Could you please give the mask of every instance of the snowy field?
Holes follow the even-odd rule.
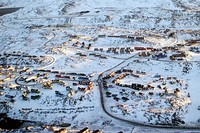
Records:
[[[200,132],[200,105],[198,98],[200,92],[199,88],[200,66],[200,13],[200,1],[196,0],[126,0],[122,1],[116,0],[43,0],[39,1],[33,0],[0,0],[0,9],[20,7],[16,12],[0,16],[0,89],[0,114],[5,113],[7,117],[18,120],[22,120],[26,123],[19,128],[11,131],[22,132],[30,131],[35,132],[54,132],[64,128],[66,132],[78,132],[87,126],[91,131],[99,130],[106,133],[121,132],[129,133],[152,132]],[[7,131],[3,127],[1,131]]]

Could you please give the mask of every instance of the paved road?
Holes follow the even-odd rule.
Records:
[[[107,111],[105,104],[105,100],[103,95],[103,91],[102,78],[104,73],[111,71],[117,67],[121,65],[127,61],[134,59],[138,59],[134,57],[137,55],[134,55],[121,62],[115,66],[103,72],[98,76],[98,80],[97,80],[100,93],[101,102],[102,108],[105,113],[111,117],[121,121],[125,122],[129,124],[131,124],[135,126],[149,127],[158,128],[167,128],[178,129],[191,130],[195,130],[200,131],[200,127],[188,126],[183,126],[185,127],[181,126],[182,127],[174,126],[168,126],[158,125],[154,125],[146,123],[136,122],[138,121],[132,121],[124,119],[121,118],[111,114],[109,111]]]

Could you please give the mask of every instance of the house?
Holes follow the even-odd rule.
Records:
[[[67,73],[67,75],[77,76],[76,75],[78,74],[76,73]]]
[[[139,37],[135,37],[136,40],[144,40],[144,37],[143,37],[137,36]]]
[[[107,36],[105,35],[98,35],[99,38],[103,38]]]
[[[79,81],[79,85],[89,85],[90,80],[89,82],[89,80],[85,80],[83,81]]]
[[[31,89],[31,93],[40,93],[40,90],[38,89]]]
[[[41,95],[33,95],[32,94],[31,99],[35,100],[40,99]]]
[[[89,127],[88,129],[87,127],[83,129],[78,132],[79,133],[90,133]]]
[[[98,51],[99,49],[98,48],[94,48],[94,51]]]
[[[96,130],[91,133],[103,133],[99,130]]]
[[[126,97],[122,97],[123,102],[124,101],[128,101],[129,99]]]
[[[60,96],[58,97],[63,96],[65,95],[59,92],[60,91],[55,91],[56,96]]]
[[[107,53],[110,53],[112,51],[110,50],[106,50]]]
[[[118,54],[120,53],[116,51],[115,53],[114,51],[114,54]]]
[[[79,73],[76,75],[81,76],[85,76],[87,75],[83,73]]]
[[[36,76],[32,76],[28,78],[24,81],[27,83],[33,81],[34,83],[37,79],[37,77]]]
[[[5,77],[7,78],[3,79],[3,82],[6,82],[10,80],[12,78],[8,77]]]
[[[150,97],[151,96],[155,94],[153,92],[149,92]]]
[[[59,73],[59,71],[52,71],[52,73]]]
[[[157,74],[152,77],[154,78],[162,78],[162,76],[158,74]]]
[[[26,101],[29,99],[28,96],[28,94],[27,93],[23,93],[22,95],[22,99]]]
[[[5,97],[8,98],[12,99],[16,97],[15,96],[6,94]]]
[[[89,78],[87,77],[78,77],[78,79],[83,81],[84,80],[89,80]]]
[[[144,47],[134,47],[134,49],[138,51],[139,50],[148,50]]]
[[[91,82],[89,82],[88,89],[88,90],[92,90],[94,86],[95,85]]]
[[[107,91],[106,90],[106,95],[109,96],[112,94],[111,92]]]
[[[160,54],[152,55],[152,58],[160,59],[161,58],[166,58],[167,56],[167,54],[163,53],[158,53]]]
[[[45,72],[51,72],[51,70],[45,70]]]
[[[87,57],[87,55],[86,54],[82,54],[79,56],[83,57]]]
[[[56,78],[62,78],[62,76],[60,75],[55,75]]]
[[[87,90],[86,88],[82,87],[78,87],[78,90],[83,92]]]
[[[140,52],[139,51],[138,56],[146,57],[152,55],[148,52]]]
[[[141,77],[139,75],[132,73],[131,74],[132,76],[137,78]]]
[[[52,89],[53,88],[52,83],[50,80],[49,82],[45,82],[43,83],[43,87],[46,89]]]
[[[97,54],[93,55],[96,57],[101,57],[101,55]]]
[[[91,53],[88,55],[95,56],[97,54]]]
[[[107,59],[107,57],[105,56],[100,56],[101,59]]]
[[[102,52],[104,51],[103,48],[98,49]]]
[[[82,53],[76,53],[76,55],[82,55]]]
[[[74,86],[75,86],[79,85],[76,83],[71,84]]]
[[[82,44],[81,48],[84,48],[85,47],[85,43],[83,41]]]
[[[71,78],[70,76],[62,76],[62,78],[68,79],[72,79]]]

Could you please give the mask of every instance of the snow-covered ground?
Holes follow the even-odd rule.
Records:
[[[185,123],[180,126],[185,127],[193,126],[199,127],[200,116],[198,108],[200,105],[198,101],[198,96],[200,93],[198,88],[200,52],[200,33],[200,16],[199,18],[200,2],[197,0],[126,0],[122,1],[118,0],[42,0],[38,1],[34,0],[0,0],[0,9],[19,7],[23,7],[14,13],[0,16],[0,34],[1,38],[0,47],[0,63],[16,66],[14,65],[25,66],[22,68],[7,72],[7,68],[1,67],[1,82],[0,86],[5,86],[5,90],[1,90],[0,101],[7,101],[10,108],[7,113],[8,116],[15,119],[32,120],[39,121],[47,125],[61,125],[64,123],[71,123],[70,129],[81,129],[85,127],[91,128],[92,130],[99,129],[104,132],[116,132],[120,131],[127,132],[154,132],[158,129],[143,129],[135,125],[131,125],[128,121],[150,124],[171,124],[171,116],[176,113]],[[94,85],[93,89],[82,93],[77,87],[87,88],[87,85],[81,85],[75,86],[80,77],[71,75],[70,80],[61,79],[65,83],[72,88],[75,92],[73,96],[69,97],[69,90],[64,86],[57,84],[52,85],[52,90],[45,89],[42,83],[33,83],[27,84],[23,81],[16,82],[16,78],[31,74],[33,70],[37,71],[38,69],[43,70],[59,71],[56,76],[65,76],[66,73],[84,73]],[[132,89],[121,87],[111,82],[115,77],[109,80],[109,93],[120,95],[127,98],[123,101],[106,97],[106,91],[99,86],[102,81],[101,76],[105,76],[113,71],[116,71],[122,68],[137,71],[145,71],[147,75],[140,74],[140,78],[129,75],[119,81],[120,85],[136,83],[147,85],[151,83],[156,89],[149,91],[145,91],[139,94],[140,90],[132,95]],[[47,72],[44,82],[55,80],[56,74],[52,72]],[[39,89],[41,94],[27,93],[28,100],[23,100],[23,95],[28,90]],[[17,85],[17,83],[21,83],[22,90],[17,90],[9,89],[13,85]],[[173,77],[182,85],[174,84],[166,78]],[[154,75],[161,75],[163,81],[154,81]],[[35,57],[28,57],[18,56],[23,52]],[[173,101],[174,107],[171,107],[170,102],[173,98],[177,100]],[[58,97],[55,91],[59,91],[63,97]],[[162,112],[161,118],[154,114]],[[160,57],[159,53],[165,53],[166,56]],[[179,94],[173,94],[178,87]],[[166,119],[166,121],[159,123],[159,119]],[[19,72],[27,69],[25,68],[31,68],[26,72]],[[163,86],[168,88],[164,93]],[[112,117],[112,115],[119,118],[118,120]],[[9,54],[18,54],[17,57]],[[105,103],[105,109],[101,106]],[[15,97],[10,99],[9,95]],[[164,111],[168,112],[168,114],[162,113]],[[178,130],[173,130],[169,132],[175,132]],[[65,75],[60,73],[65,71]],[[162,130],[164,133],[169,131]],[[5,81],[8,76],[9,80]],[[101,96],[101,88],[103,92]],[[104,103],[102,103],[102,96]]]
[[[199,77],[199,63],[185,63],[183,64],[179,63],[175,63],[155,61],[150,61],[140,60],[140,62],[130,62],[128,66],[121,66],[115,69],[119,70],[123,67],[123,69],[133,70],[134,74],[138,69],[146,74],[140,74],[140,76],[136,77],[129,75],[123,78],[117,82],[123,85],[141,84],[145,86],[149,85],[154,87],[153,91],[150,86],[143,90],[136,90],[132,88],[121,87],[116,85],[112,83],[113,78],[107,81],[109,85],[113,86],[105,90],[105,92],[111,92],[111,97],[105,98],[107,102],[105,102],[107,109],[111,111],[111,114],[117,115],[118,117],[125,118],[132,121],[136,121],[148,123],[155,123],[170,124],[172,115],[175,112],[180,114],[180,116],[185,122],[184,126],[194,126],[198,125],[198,119],[200,118],[197,114],[199,113],[198,106],[198,98],[197,96],[199,93],[197,78]],[[176,89],[180,90],[179,95],[175,94]],[[114,93],[119,99],[117,102]],[[114,79],[118,76],[121,74],[117,74]],[[158,113],[161,116],[158,119]],[[123,97],[129,98],[124,100]],[[151,96],[150,92],[154,92]],[[169,117],[170,121],[167,120]]]

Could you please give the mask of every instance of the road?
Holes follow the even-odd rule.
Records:
[[[125,122],[129,124],[131,124],[135,126],[146,126],[156,128],[165,128],[182,129],[186,129],[190,130],[191,129],[195,129],[199,130],[200,128],[200,127],[181,127],[167,126],[151,125],[152,124],[141,123],[136,121],[132,121],[120,118],[113,115],[107,111],[105,104],[105,99],[103,95],[102,78],[105,73],[111,71],[116,68],[123,64],[129,64],[125,62],[128,62],[134,59],[141,59],[135,56],[138,54],[136,54],[127,58],[114,57],[109,55],[103,54],[98,52],[94,52],[92,51],[91,53],[99,54],[104,56],[116,59],[118,59],[123,60],[120,63],[105,71],[101,73],[98,77],[97,81],[100,93],[101,102],[102,108],[107,115],[118,120]],[[55,58],[52,57],[52,61],[51,62],[48,66],[44,66],[37,69],[45,69],[45,68],[50,66],[55,62]],[[53,37],[50,39],[42,46],[45,46],[41,48],[43,48],[56,37],[55,33],[53,33]],[[73,49],[81,50],[85,52],[91,52],[86,49],[79,48],[75,48]],[[176,37],[173,43],[173,44],[178,42]],[[34,19],[41,19],[39,18],[31,18]],[[63,17],[67,17],[65,16],[60,16]],[[3,23],[0,24],[3,26]],[[75,17],[73,16],[72,16],[70,17]],[[51,17],[50,17],[48,18],[53,18]],[[71,47],[70,47],[68,48],[73,48]],[[161,60],[160,60],[158,61],[163,61]],[[44,18],[43,16],[42,19]],[[25,19],[27,19],[26,17]],[[21,20],[23,20],[22,18]],[[171,62],[170,60],[169,62]]]
[[[196,130],[200,131],[200,127],[189,126],[185,126],[183,127],[184,126],[177,127],[179,126],[169,126],[155,125],[144,123],[139,122],[135,121],[131,121],[129,120],[123,119],[114,115],[113,115],[108,111],[107,110],[105,105],[105,101],[103,91],[102,78],[104,73],[111,71],[119,66],[123,64],[127,61],[128,62],[129,60],[138,59],[134,57],[137,55],[134,55],[121,62],[115,66],[101,73],[98,77],[97,81],[100,93],[101,103],[103,111],[109,116],[118,120],[125,122],[129,124],[131,124],[135,126],[147,127],[158,128],[162,128],[160,129],[165,128],[165,129],[168,128],[177,129],[192,130]]]

